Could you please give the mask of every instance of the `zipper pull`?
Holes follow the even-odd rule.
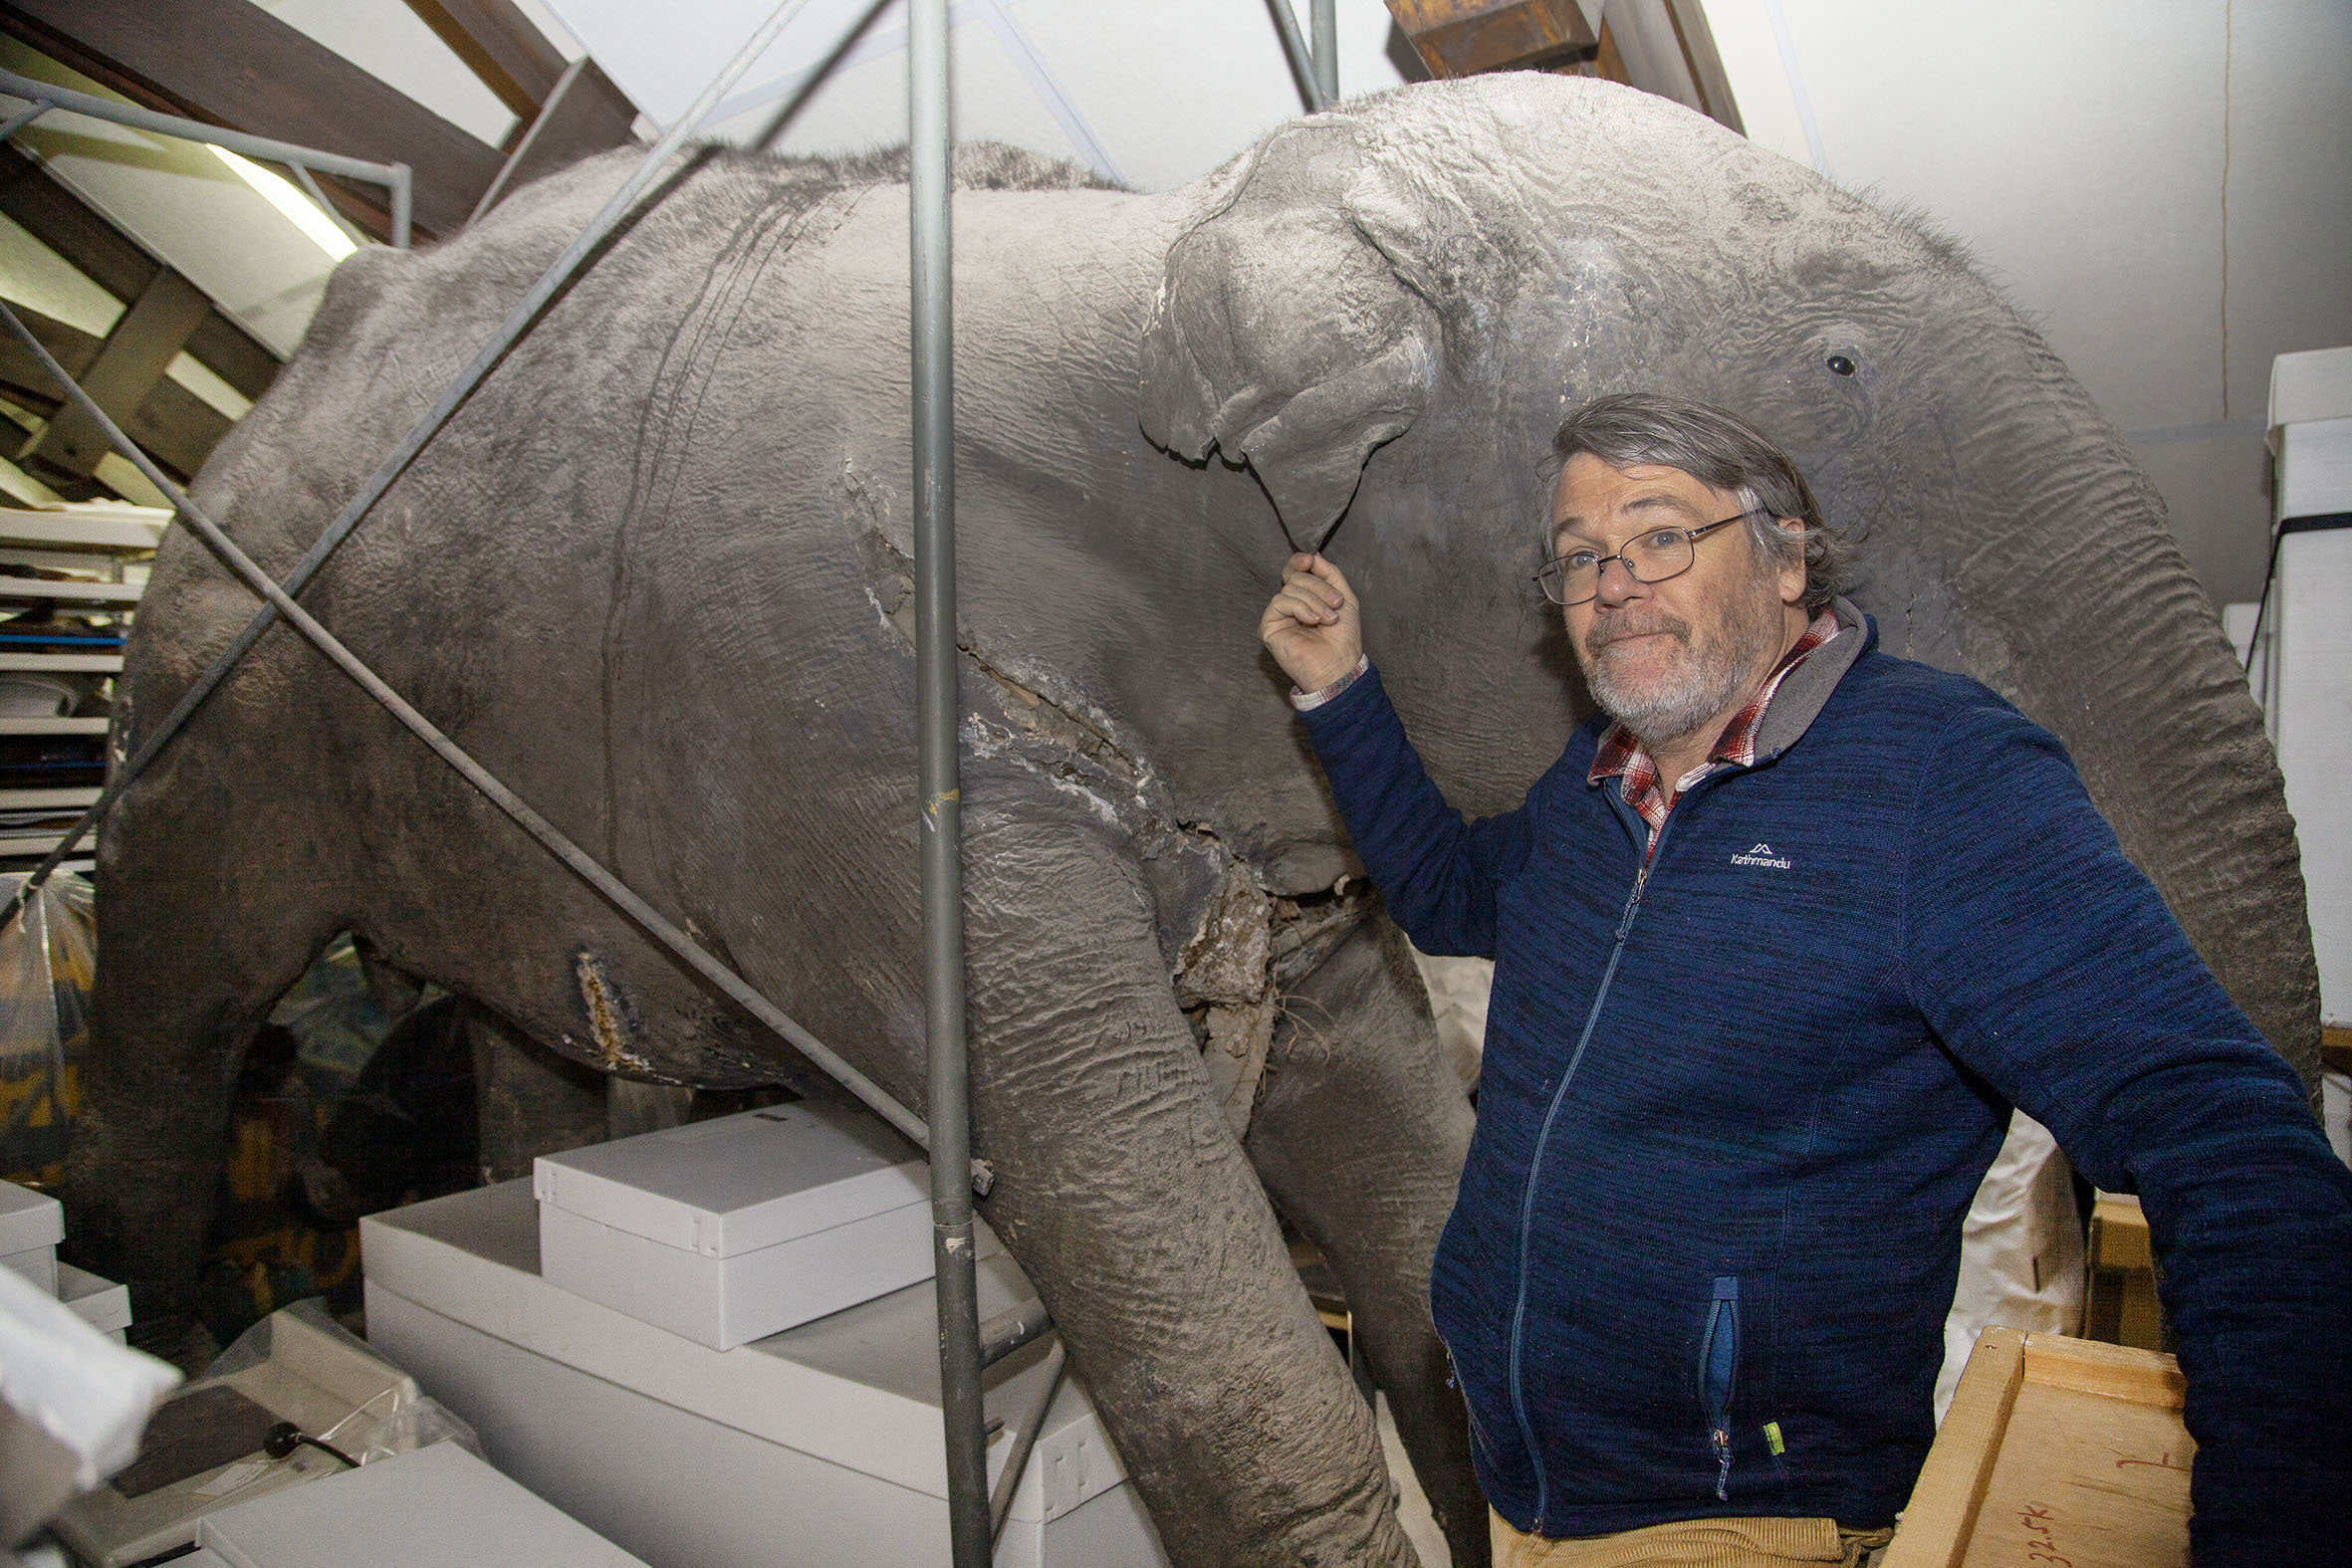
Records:
[[[1614,941],[1621,944],[1626,938],[1642,898],[1649,869],[1645,863],[1637,872],[1637,876],[1614,936]]]
[[[1719,1460],[1719,1473],[1716,1489],[1717,1498],[1728,1501],[1728,1478],[1732,1460],[1731,1433],[1723,1427],[1717,1427],[1711,1432]]]

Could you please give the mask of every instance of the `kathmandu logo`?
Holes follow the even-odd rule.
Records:
[[[1783,856],[1775,854],[1768,843],[1759,842],[1749,851],[1733,856],[1730,863],[1737,866],[1762,867],[1784,871],[1791,868],[1791,862]]]

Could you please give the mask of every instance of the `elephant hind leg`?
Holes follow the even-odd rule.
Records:
[[[1246,1137],[1249,1155],[1286,1215],[1319,1246],[1340,1278],[1377,1385],[1387,1396],[1401,1438],[1458,1568],[1482,1568],[1489,1560],[1488,1509],[1471,1468],[1467,1420],[1431,1319],[1427,1285],[1437,1239],[1453,1204],[1473,1122],[1470,1106],[1442,1056],[1400,935],[1384,917],[1359,927],[1326,961],[1286,995],[1287,1018],[1270,1053],[1266,1084]]]
[[[1027,819],[977,807],[966,814],[977,1150],[999,1173],[986,1216],[1040,1289],[1175,1563],[1184,1568],[1410,1565],[1416,1558],[1396,1521],[1374,1425],[1299,1284],[1261,1187],[1211,1095],[1199,1045],[1176,1005],[1141,880],[1098,826],[1051,802]]]

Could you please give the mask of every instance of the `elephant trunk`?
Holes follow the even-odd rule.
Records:
[[[2318,988],[2295,831],[2264,723],[2214,609],[2168,528],[2163,502],[2112,426],[2046,346],[2030,342],[2032,382],[1994,401],[2002,414],[1965,443],[1961,471],[2001,476],[1982,516],[2009,520],[2010,527],[1983,532],[1955,566],[1971,624],[1999,644],[1963,647],[1970,666],[2062,740],[2126,853],[2152,880],[2218,980],[2309,1086],[2317,1082]]]

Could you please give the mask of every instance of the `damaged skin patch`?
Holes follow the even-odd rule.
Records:
[[[1248,867],[1236,861],[1228,867],[1225,881],[1203,915],[1201,927],[1183,949],[1176,978],[1179,1002],[1187,1007],[1202,1004],[1233,1006],[1255,1004],[1267,995],[1273,943],[1273,903]]]
[[[589,1023],[593,1046],[592,1061],[606,1072],[625,1070],[650,1071],[651,1062],[628,1044],[633,1031],[626,1007],[619,992],[592,954],[584,950],[575,958],[576,977]]]

